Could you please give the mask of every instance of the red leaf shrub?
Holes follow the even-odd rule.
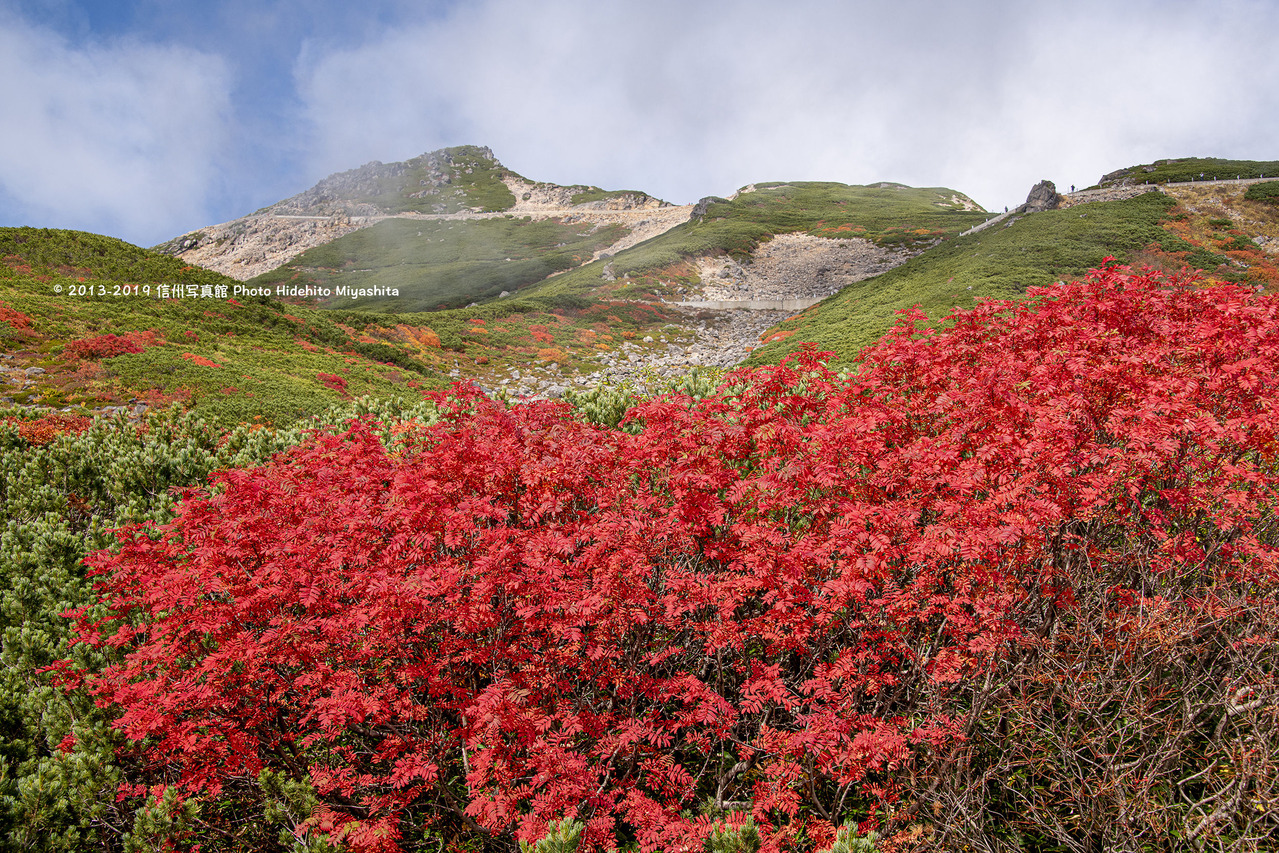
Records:
[[[88,417],[58,413],[51,413],[37,418],[26,419],[12,415],[0,417],[0,425],[9,425],[15,429],[19,438],[34,446],[43,446],[51,443],[63,434],[77,435],[87,430],[91,422]]]
[[[157,332],[150,330],[125,333],[121,335],[110,333],[68,342],[64,348],[63,353],[73,358],[88,359],[96,359],[109,358],[124,354],[141,353],[158,342],[159,336]]]
[[[30,317],[10,307],[4,303],[0,303],[0,323],[5,323],[14,329],[27,329],[31,327],[32,322]]]
[[[194,364],[207,367],[222,368],[223,365],[202,356],[187,352],[182,354],[183,359],[190,361]]]
[[[347,389],[347,380],[343,377],[334,374],[319,372],[317,375],[317,380],[326,387],[336,392],[344,394]]]
[[[867,353],[858,376],[839,379],[812,352],[776,368],[732,374],[719,398],[661,400],[637,407],[638,435],[581,424],[563,404],[501,407],[477,395],[462,400],[440,424],[408,433],[388,452],[369,423],[317,439],[260,470],[228,472],[164,529],[124,532],[122,549],[91,558],[109,618],[80,621],[80,642],[118,649],[119,660],[85,682],[141,750],[145,774],[191,794],[253,802],[262,770],[310,779],[323,804],[306,826],[335,833],[353,850],[394,850],[405,828],[430,823],[444,836],[482,830],[535,839],[553,818],[578,817],[593,850],[633,839],[645,851],[699,846],[720,810],[738,804],[752,812],[770,850],[828,845],[838,824],[855,819],[939,845],[1022,832],[1074,849],[1153,843],[1170,827],[1199,839],[1261,837],[1275,827],[1275,534],[1279,324],[1276,301],[1233,286],[1202,289],[1110,268],[1079,284],[1031,292],[1026,303],[990,303],[953,315],[949,329],[916,333],[913,314]]]

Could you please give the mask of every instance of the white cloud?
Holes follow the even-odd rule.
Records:
[[[1271,0],[977,0],[963,4],[931,0],[654,0],[631,4],[596,0],[372,0],[359,8],[334,0],[234,1],[208,8],[191,0],[142,0],[128,17],[105,20],[136,35],[116,41],[96,37],[81,8],[56,0],[29,0],[25,19],[0,0],[0,77],[5,83],[0,141],[0,223],[86,228],[148,244],[270,203],[329,173],[463,143],[490,145],[508,166],[534,179],[646,190],[673,201],[690,201],[761,180],[896,181],[961,189],[991,208],[1018,203],[1039,178],[1084,186],[1110,170],[1166,156],[1279,157],[1279,63],[1270,43],[1279,28],[1279,6]],[[293,62],[293,91],[277,70]],[[54,34],[54,20],[76,40]]]
[[[1278,69],[1268,36],[1279,30],[1279,11],[1267,2],[1012,3],[856,2],[655,2],[625,5],[584,0],[483,0],[429,24],[402,26],[356,48],[309,55],[297,68],[299,90],[314,126],[316,176],[372,159],[400,159],[447,144],[489,144],[507,165],[536,179],[644,189],[680,202],[769,179],[888,180],[957,187],[991,207],[1018,202],[1040,177],[1083,186],[1110,170],[1164,156],[1276,157]]]
[[[4,127],[0,134],[0,190],[14,203],[8,217],[22,219],[4,223],[76,228],[104,232],[146,245],[174,235],[176,223],[200,224],[208,212],[208,196],[215,191],[230,118],[229,73],[222,59],[192,50],[123,41],[74,46],[48,30],[9,18],[0,29],[0,79],[5,80]]]

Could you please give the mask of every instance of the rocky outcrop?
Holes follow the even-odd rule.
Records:
[[[704,218],[710,205],[718,203],[727,203],[728,200],[717,196],[708,196],[700,199],[694,206],[691,215],[691,219],[700,219]],[[750,190],[754,189],[752,184]]]
[[[1060,206],[1063,198],[1056,190],[1055,184],[1048,180],[1040,180],[1031,190],[1024,205],[1020,207],[1020,212],[1030,213],[1056,209]]]
[[[533,183],[515,175],[508,175],[502,179],[517,201],[507,212],[516,215],[526,214],[537,215],[552,211],[557,214],[580,213],[594,211],[625,211],[656,210],[676,206],[642,192],[617,192],[605,198],[581,202],[575,201],[578,197],[597,188],[580,186],[563,186],[547,183]]]
[[[1126,200],[1150,192],[1160,192],[1160,187],[1156,185],[1124,185],[1083,190],[1064,195],[1059,208],[1067,208],[1086,203]]]
[[[515,205],[509,210],[513,214],[519,215],[529,212],[541,211],[548,208],[563,209],[572,207],[572,198],[576,191],[574,188],[561,186],[554,184],[527,181],[517,175],[508,175],[503,180],[516,199]]]
[[[511,369],[505,376],[492,377],[489,391],[503,391],[513,396],[557,399],[569,390],[585,390],[603,383],[626,385],[642,391],[660,391],[666,383],[686,376],[696,368],[732,369],[758,344],[764,332],[788,316],[789,312],[747,311],[713,311],[682,309],[685,319],[680,328],[669,327],[655,338],[651,336],[642,341],[624,341],[614,350],[598,354],[589,370],[571,373],[552,363],[539,363]]]
[[[598,211],[616,211],[653,210],[673,206],[669,203],[641,192],[627,192],[617,194],[608,198],[580,203],[575,208]]]
[[[1062,206],[1066,198],[1057,192],[1054,183],[1048,180],[1043,180],[1032,187],[1026,202],[987,221],[971,228],[959,235],[961,237],[976,233],[999,224],[1011,225],[1024,214],[1056,209]]]

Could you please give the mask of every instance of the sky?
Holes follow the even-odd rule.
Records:
[[[375,160],[393,162],[451,145],[488,145],[505,166],[533,180],[640,190],[679,204],[730,193],[747,183],[778,180],[887,181],[959,189],[992,211],[1019,204],[1036,181],[1050,179],[1062,190],[1094,184],[1106,172],[1167,157],[1201,156],[1279,160],[1279,0],[784,0],[114,0],[0,0],[0,224],[89,230],[149,246],[203,226],[228,221],[305,190],[324,177]]]

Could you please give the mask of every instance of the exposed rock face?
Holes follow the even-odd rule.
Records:
[[[703,298],[716,301],[826,298],[848,285],[886,271],[912,257],[911,252],[896,252],[878,246],[865,238],[827,239],[800,233],[779,235],[761,245],[753,254],[751,263],[743,266],[728,258],[705,258],[698,262]]]
[[[1048,180],[1042,180],[1032,188],[1022,209],[1025,212],[1030,213],[1056,209],[1061,206],[1063,198],[1056,190],[1054,183]]]
[[[1081,204],[1094,202],[1126,200],[1150,192],[1160,192],[1159,186],[1138,184],[1136,185],[1122,184],[1113,186],[1078,191],[1064,196],[1059,208],[1066,208]]]
[[[259,213],[230,222],[212,226],[176,239],[156,249],[181,258],[186,262],[210,269],[237,280],[244,281],[280,266],[308,249],[327,243],[353,231],[369,226],[384,217],[367,217],[340,215],[325,217],[294,216]]]
[[[567,208],[572,206],[573,189],[549,183],[536,183],[527,181],[517,176],[509,175],[503,181],[515,197],[517,203],[509,210],[513,214],[522,214],[552,208]]]
[[[543,213],[551,209],[558,214],[568,212],[654,210],[676,206],[641,192],[627,192],[603,199],[575,204],[573,198],[589,188],[578,186],[567,187],[548,183],[533,183],[514,175],[508,175],[502,180],[515,197],[517,203],[506,212],[516,215]]]

